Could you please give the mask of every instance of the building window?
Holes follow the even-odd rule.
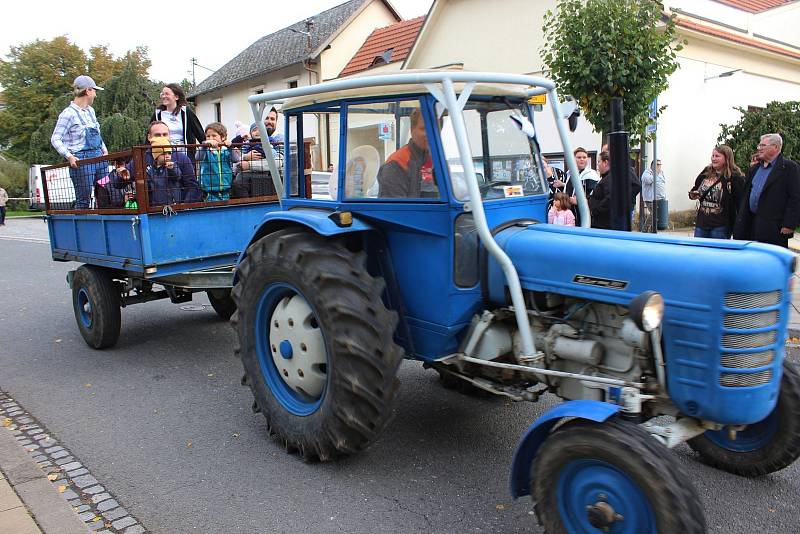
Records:
[[[296,80],[292,80],[288,82],[287,85],[289,89],[297,88],[298,86],[298,81]]]
[[[216,102],[215,104],[214,102],[214,120],[217,122],[221,122],[221,104],[220,102]]]

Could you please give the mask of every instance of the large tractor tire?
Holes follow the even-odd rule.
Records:
[[[94,349],[103,349],[111,347],[118,341],[121,327],[120,294],[113,281],[110,271],[104,268],[90,265],[83,265],[76,270],[72,279],[72,285],[73,308],[77,324],[81,334],[87,344]]]
[[[737,432],[735,439],[731,440],[726,429],[718,431],[709,431],[688,441],[689,446],[699,454],[702,461],[711,466],[740,476],[751,477],[759,476],[778,471],[794,463],[800,456],[800,374],[794,365],[784,359],[781,387],[776,407],[768,417]]]
[[[231,296],[231,289],[211,289],[206,291],[210,304],[219,317],[227,321],[231,318],[236,309],[236,305]]]
[[[237,306],[232,319],[238,338],[238,349],[245,371],[244,382],[249,385],[255,398],[254,408],[263,412],[269,431],[291,452],[298,452],[304,459],[326,461],[361,451],[373,442],[390,419],[392,402],[399,388],[397,372],[404,351],[392,341],[398,318],[395,312],[387,310],[382,301],[384,280],[369,275],[365,270],[366,256],[363,252],[351,252],[341,242],[296,229],[286,229],[264,237],[250,246],[239,270],[239,278],[232,294]]]
[[[706,532],[705,517],[696,491],[675,459],[664,446],[634,424],[613,417],[602,424],[578,420],[564,425],[547,438],[535,458],[531,491],[540,523],[548,534],[586,534],[600,532],[613,532],[623,534],[650,534],[667,533],[700,534]]]

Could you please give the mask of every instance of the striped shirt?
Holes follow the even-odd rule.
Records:
[[[73,102],[63,110],[59,116],[51,138],[51,143],[58,153],[66,159],[85,147],[85,127],[94,127],[100,130],[100,126],[92,106],[82,108]],[[108,153],[104,142],[102,148],[103,152]]]

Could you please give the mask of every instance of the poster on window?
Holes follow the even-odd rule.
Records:
[[[392,123],[386,122],[382,122],[378,124],[379,135],[379,139],[385,141],[389,141],[393,140],[393,127]]]

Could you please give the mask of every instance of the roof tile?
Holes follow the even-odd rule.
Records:
[[[361,6],[371,0],[351,0],[310,17],[313,22],[310,47],[306,36],[297,31],[306,32],[305,19],[259,39],[203,81],[190,93],[190,97],[198,96],[299,62],[307,58],[311,51],[315,50],[332,36]]]
[[[759,49],[772,52],[800,60],[800,54],[799,52],[747,37],[726,31],[722,29],[695,22],[682,17],[678,17],[675,22],[679,26],[702,33],[753,47]]]
[[[717,2],[751,13],[758,13],[762,12],[791,3],[796,0],[716,0]]]
[[[377,29],[373,31],[362,46],[344,68],[339,76],[345,76],[357,73],[365,70],[372,66],[374,60],[389,49],[393,49],[390,63],[404,60],[408,55],[424,22],[425,16],[396,23],[386,27]]]

